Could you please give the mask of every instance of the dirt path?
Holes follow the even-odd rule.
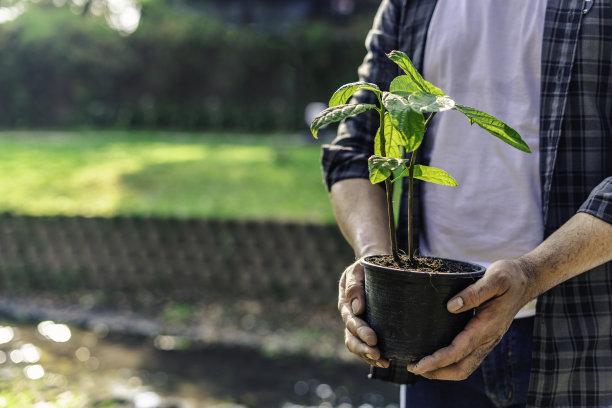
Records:
[[[0,312],[10,312],[12,319],[7,318],[0,322],[0,326],[13,327],[15,335],[10,341],[0,345],[0,351],[6,356],[26,345],[32,345],[40,351],[40,361],[27,363],[6,360],[0,387],[18,392],[22,389],[40,389],[37,395],[50,401],[67,393],[86,398],[89,406],[172,408],[296,408],[301,407],[340,408],[393,408],[399,399],[397,386],[367,379],[367,367],[345,353],[335,331],[324,328],[324,322],[333,327],[340,323],[329,321],[329,317],[318,316],[301,332],[292,331],[289,326],[266,328],[267,338],[255,329],[253,322],[230,324],[232,320],[221,319],[227,326],[208,326],[208,337],[217,341],[205,341],[206,337],[188,337],[189,331],[169,333],[167,324],[143,316],[84,311],[81,307],[70,308],[42,301],[9,301],[0,300]],[[51,320],[68,324],[70,339],[65,342],[50,341],[37,328],[41,320]],[[25,373],[33,364],[43,368],[45,376],[37,380],[28,379]],[[15,323],[14,317],[21,317],[21,323]]]

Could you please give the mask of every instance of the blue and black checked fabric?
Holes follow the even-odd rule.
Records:
[[[542,57],[540,145],[543,215],[547,237],[578,211],[585,212],[612,223],[612,0],[557,0],[548,2],[545,20]],[[528,404],[533,407],[612,407],[612,263],[607,263],[553,288],[539,297],[534,330],[534,345],[532,371]],[[436,4],[436,0],[383,0],[366,41],[367,54],[359,70],[360,80],[376,83],[384,89],[398,73],[397,67],[384,55],[395,48],[406,52],[421,71],[428,26]],[[361,115],[343,122],[333,143],[323,148],[322,163],[327,186],[345,178],[368,178],[367,159],[373,152],[373,140],[378,124],[376,116]],[[373,368],[372,377],[400,383],[410,383],[415,379],[403,367],[393,366],[389,369]],[[398,235],[404,248],[407,241],[407,228],[399,228]],[[374,103],[369,93],[355,95],[360,102]],[[407,225],[407,215],[402,211],[399,225]],[[416,213],[417,229],[419,209],[417,205]]]
[[[546,235],[550,234],[578,210],[612,223],[612,1],[595,0],[585,14],[585,2],[581,0],[548,1],[542,59],[541,140],[543,195]],[[530,404],[537,406],[612,407],[612,265],[608,263],[561,284],[539,297],[534,333],[534,349],[529,399]]]

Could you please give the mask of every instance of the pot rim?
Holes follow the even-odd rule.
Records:
[[[431,272],[417,271],[406,269],[399,269],[378,265],[367,261],[367,258],[374,258],[382,256],[390,256],[390,254],[386,255],[368,255],[359,259],[360,264],[371,268],[393,273],[400,274],[408,273],[416,275],[427,276],[435,276],[453,278],[470,278],[481,277],[486,272],[486,268],[484,266],[471,262],[457,260],[448,258],[436,257],[423,257],[425,258],[442,259],[440,260],[455,262],[470,265],[477,269],[476,271],[468,272],[457,272],[453,273],[443,272]]]

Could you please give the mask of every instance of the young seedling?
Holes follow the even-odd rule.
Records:
[[[464,114],[471,124],[475,123],[493,135],[512,146],[527,153],[531,152],[528,146],[516,131],[495,117],[470,107],[458,104],[438,88],[427,81],[419,74],[406,54],[399,51],[393,51],[386,55],[406,73],[397,77],[390,84],[389,91],[382,91],[376,84],[364,82],[356,82],[343,85],[331,97],[328,107],[311,122],[311,132],[316,139],[319,128],[323,126],[371,110],[377,110],[380,121],[374,144],[374,154],[368,159],[369,175],[370,180],[373,184],[384,182],[385,186],[388,211],[388,223],[393,257],[400,269],[403,264],[398,251],[394,220],[392,194],[392,183],[401,178],[408,177],[408,233],[409,245],[408,252],[409,262],[413,264],[414,245],[412,220],[413,208],[413,185],[414,179],[450,186],[457,186],[455,179],[444,170],[415,163],[416,155],[429,124],[437,113],[449,110],[456,110]],[[359,91],[372,91],[376,96],[379,104],[347,103],[353,94]]]

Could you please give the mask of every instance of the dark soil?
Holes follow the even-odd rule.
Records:
[[[367,261],[380,266],[392,268],[400,270],[410,270],[419,272],[436,273],[453,273],[476,272],[477,270],[472,264],[464,262],[440,258],[424,257],[414,257],[412,262],[406,254],[400,254],[402,265],[398,266],[392,255],[385,255],[365,258]]]

